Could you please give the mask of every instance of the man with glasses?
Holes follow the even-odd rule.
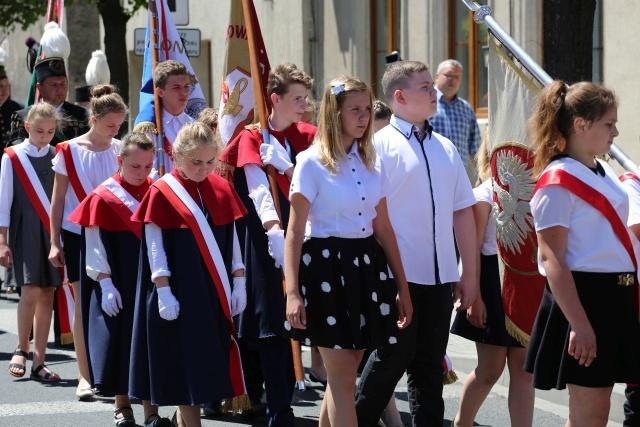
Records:
[[[434,131],[451,140],[457,149],[467,171],[470,162],[475,165],[473,158],[479,147],[481,138],[479,129],[474,111],[468,102],[457,95],[461,82],[463,68],[461,63],[452,59],[448,59],[439,64],[435,76],[435,84],[437,91],[437,113],[430,119],[430,123],[433,127]]]

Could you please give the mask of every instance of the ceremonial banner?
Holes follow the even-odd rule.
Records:
[[[490,35],[489,86],[489,139],[491,143],[491,170],[493,183],[495,214],[494,218],[500,264],[503,301],[507,331],[526,347],[528,343],[545,285],[545,278],[539,274],[537,263],[537,240],[529,204],[535,185],[533,175],[533,153],[526,135],[526,123],[534,105],[536,96],[541,87],[504,52],[494,37]]]
[[[247,125],[257,121],[257,114],[255,114],[255,105],[248,40],[244,17],[242,0],[231,0],[230,22],[226,32],[226,45],[224,77],[222,84],[218,126],[223,144],[226,145]],[[270,67],[269,62],[253,2],[249,0],[249,4],[260,65],[260,77],[264,91],[264,101],[270,113],[271,104],[267,97],[266,89]]]
[[[150,0],[150,3],[154,3],[157,10],[158,52],[158,63],[168,60],[176,60],[184,64],[188,70],[191,87],[189,100],[184,113],[196,119],[200,111],[207,107],[203,92],[192,67],[185,47],[171,16],[166,0]],[[142,86],[140,90],[139,107],[139,113],[135,120],[134,130],[144,132],[156,132],[154,97],[152,51],[154,47],[151,43],[151,15],[150,13],[147,22],[143,63]]]

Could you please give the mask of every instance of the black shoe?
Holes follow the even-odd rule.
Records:
[[[171,421],[167,418],[162,418],[157,414],[152,414],[146,419],[144,423],[144,427],[172,427],[172,425]]]
[[[310,369],[309,372],[309,379],[313,382],[319,383],[322,384],[325,389],[327,385],[327,381],[326,380],[322,380],[315,376],[313,372]]]
[[[129,406],[125,406],[123,407],[119,407],[114,410],[114,421],[116,427],[137,427],[133,414],[132,408]],[[125,415],[122,413],[126,411],[130,411],[133,415]],[[117,415],[123,415],[120,419]]]
[[[209,418],[221,418],[224,414],[221,407],[221,402],[212,402],[207,404],[203,405],[202,412],[202,416]]]
[[[260,398],[259,400],[251,401],[251,408],[247,410],[242,411],[242,415],[245,417],[266,417],[267,407],[266,402],[265,404]]]

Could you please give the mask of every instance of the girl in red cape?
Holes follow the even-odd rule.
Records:
[[[153,184],[133,216],[133,220],[144,223],[131,356],[131,380],[130,395],[145,400],[149,399],[155,405],[177,405],[187,427],[200,427],[200,404],[227,399],[226,409],[243,410],[248,403],[237,345],[232,336],[236,332],[231,318],[246,307],[244,270],[235,222],[247,213],[238,196],[227,181],[212,173],[220,150],[209,127],[201,123],[189,123],[182,128],[173,145],[174,169]]]

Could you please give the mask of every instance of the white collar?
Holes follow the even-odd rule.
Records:
[[[40,148],[29,142],[28,138],[23,141],[23,142],[19,144],[23,150],[26,154],[32,157],[44,157],[50,150],[50,146],[48,145],[44,147]]]

